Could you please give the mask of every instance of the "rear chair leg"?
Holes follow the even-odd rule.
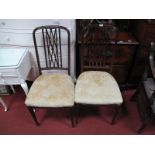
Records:
[[[75,127],[74,120],[74,106],[70,108],[70,112],[71,122],[72,127]]]
[[[151,118],[147,118],[149,119],[143,120],[141,127],[137,130],[137,134],[138,132],[140,134],[148,124],[152,122],[154,120]]]
[[[77,125],[78,121],[79,108],[78,104],[75,104],[75,122]]]
[[[41,125],[38,123],[40,122],[38,122],[34,112],[34,108],[32,107],[28,107],[28,109],[31,115],[37,126]]]
[[[147,125],[146,123],[143,123],[139,129],[138,128],[137,132],[139,135],[144,129]]]
[[[119,105],[115,105],[115,112],[112,119],[111,124],[113,125],[114,124],[117,117],[119,113],[120,109],[121,106]]]
[[[126,115],[128,114],[128,110],[124,101],[121,106],[123,114]]]

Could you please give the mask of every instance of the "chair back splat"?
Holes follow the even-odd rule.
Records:
[[[39,68],[39,74],[42,74],[43,71],[48,70],[64,70],[68,71],[69,76],[70,74],[70,33],[68,29],[62,26],[52,25],[48,26],[44,26],[38,27],[33,31],[33,36],[36,54],[38,66]],[[45,63],[42,58],[43,56],[45,59]],[[68,62],[62,61],[64,60],[64,56],[66,61]],[[42,40],[39,39],[42,38]],[[41,48],[42,46],[43,48],[43,49]]]
[[[117,28],[113,25],[106,25],[102,26],[94,25],[90,25],[85,33],[85,31],[84,30],[82,37],[82,45],[83,50],[81,58],[82,58],[81,63],[81,68],[83,73],[83,71],[96,70],[103,70],[107,71],[111,73],[112,71],[112,66],[114,62],[114,60],[116,48],[118,37],[118,33],[119,35]]]

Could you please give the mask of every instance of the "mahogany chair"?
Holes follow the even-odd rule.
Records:
[[[33,37],[37,60],[39,71],[39,75],[32,85],[26,99],[25,103],[29,110],[37,126],[39,123],[36,117],[36,115],[33,109],[34,108],[54,108],[69,107],[71,111],[71,118],[72,126],[74,126],[73,114],[74,98],[74,84],[70,75],[70,33],[68,29],[66,27],[53,25],[48,25],[50,26],[43,26],[35,28],[33,32]]]
[[[109,105],[115,105],[116,109],[111,123],[113,124],[115,121],[121,106],[123,102],[123,99],[118,85],[115,79],[112,75],[113,63],[115,63],[115,58],[116,48],[117,44],[118,32],[117,28],[113,25],[102,25],[104,26],[92,25],[90,23],[89,27],[86,32],[83,32],[83,42],[86,46],[83,45],[83,50],[81,58],[81,69],[82,73],[79,75],[75,88],[75,97],[76,111],[76,115],[78,115],[79,104],[86,105],[94,105],[98,106]],[[78,122],[78,116],[76,116],[76,122]]]
[[[146,63],[145,69],[142,80],[141,81],[138,87],[136,92],[132,98],[132,100],[133,100],[137,101],[137,105],[140,117],[142,121],[142,125],[138,128],[137,133],[141,133],[147,125],[153,121],[155,117],[155,45],[152,41],[148,59],[148,60]]]

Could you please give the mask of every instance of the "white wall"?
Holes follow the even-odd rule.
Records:
[[[37,64],[36,60],[34,47],[32,35],[32,32],[35,27],[45,25],[61,25],[66,27],[70,30],[71,36],[71,74],[74,79],[75,75],[75,30],[75,20],[73,19],[0,19],[0,47],[9,47],[7,48],[19,47],[17,48],[27,47],[31,55],[31,62],[33,70],[31,71],[29,76],[29,80],[34,80],[38,75]],[[65,62],[65,58],[64,56],[64,60]]]

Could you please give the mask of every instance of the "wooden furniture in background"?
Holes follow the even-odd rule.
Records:
[[[126,84],[130,81],[130,82],[134,81],[134,78],[130,77],[130,75],[134,61],[136,50],[139,44],[133,36],[132,33],[123,31],[120,31],[118,32],[116,49],[115,58],[115,59],[112,66],[113,70],[112,71],[112,75],[116,78],[117,82],[121,85],[125,85]],[[84,70],[83,70],[83,66],[80,65],[82,60],[83,60],[83,52],[84,54],[85,50],[88,50],[89,46],[94,44],[98,44],[98,41],[99,37],[102,38],[102,36],[99,36],[95,30],[90,32],[91,26],[95,25],[99,27],[100,27],[101,30],[103,25],[111,24],[116,27],[115,23],[114,23],[110,20],[105,21],[103,20],[78,20],[76,21],[77,33],[77,52],[76,56],[77,70],[77,76],[83,71],[90,70],[94,69],[90,67],[91,68],[84,68]],[[98,53],[100,52],[96,53],[94,50],[94,55],[98,54],[97,55],[102,59],[103,55],[102,56],[102,52]],[[88,33],[91,33],[91,38],[83,40]],[[109,46],[113,46],[113,42],[112,39],[109,43]],[[103,69],[99,67],[94,70],[101,70]],[[103,43],[101,39],[99,44],[102,45]],[[94,59],[95,62],[94,56],[92,56],[92,60]],[[89,41],[93,39],[93,43]]]
[[[136,54],[135,55],[135,60],[133,66],[132,71],[130,75],[129,83],[139,83],[139,82],[141,79],[144,72],[145,65],[148,59],[147,59],[149,54],[150,44],[151,42],[155,42],[155,20],[150,20],[152,19],[146,20],[146,19],[144,20],[131,20],[131,30],[134,36],[138,41],[140,45],[138,49]]]
[[[132,99],[133,100],[137,101],[137,104],[140,117],[142,121],[142,125],[140,127],[137,131],[139,133],[141,133],[146,126],[155,118],[155,67],[154,63],[155,61],[154,57],[155,49],[155,45],[153,42],[151,45],[151,49],[149,53],[149,57],[145,66],[145,70],[143,76],[143,78],[140,83],[135,94],[134,95]]]

